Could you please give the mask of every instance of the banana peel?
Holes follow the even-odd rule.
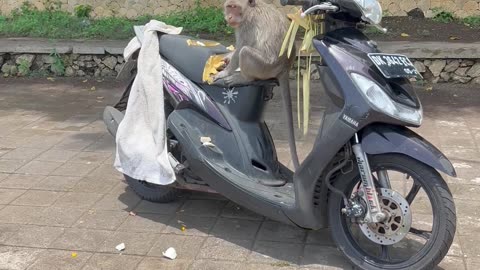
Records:
[[[216,75],[222,67],[224,67],[226,63],[225,63],[224,59],[225,55],[212,55],[207,61],[204,69],[202,78],[204,82],[208,82],[206,83],[211,84],[213,83],[213,75]]]
[[[188,46],[192,46],[209,47],[214,47],[220,45],[220,43],[213,41],[201,41],[188,39],[187,42]]]

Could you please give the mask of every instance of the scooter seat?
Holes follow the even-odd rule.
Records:
[[[159,36],[160,55],[172,65],[193,82],[201,84],[203,83],[202,78],[205,65],[210,56],[216,54],[224,54],[230,52],[222,44],[212,47],[190,46],[188,45],[187,40],[197,40],[196,38],[180,35],[173,35],[163,34]],[[204,40],[199,40],[200,41],[206,41]]]

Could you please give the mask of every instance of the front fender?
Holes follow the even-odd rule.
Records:
[[[369,125],[361,131],[361,142],[363,150],[368,154],[376,154],[397,153],[406,155],[418,160],[434,168],[451,176],[456,177],[456,172],[452,164],[442,152],[429,142],[411,130],[405,127],[381,124]]]

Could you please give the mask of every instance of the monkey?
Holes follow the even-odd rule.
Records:
[[[226,67],[214,77],[214,81],[222,80],[228,86],[233,85],[244,84],[257,80],[277,79],[284,103],[284,107],[289,127],[289,132],[288,136],[293,165],[296,170],[299,166],[298,156],[296,150],[289,82],[289,71],[295,58],[294,54],[289,58],[286,54],[279,56],[282,44],[289,27],[289,21],[286,15],[272,5],[266,3],[261,0],[227,0],[224,4],[224,14],[227,24],[234,29],[236,42],[235,50],[225,56]]]

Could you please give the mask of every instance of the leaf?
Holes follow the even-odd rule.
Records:
[[[292,35],[290,38],[290,42],[288,50],[288,58],[290,58],[291,52],[292,51],[295,40],[296,34],[298,30],[299,26],[300,25],[296,24],[293,26]]]
[[[47,77],[47,80],[53,82],[55,81],[55,79],[51,77]]]
[[[75,252],[72,252],[71,255],[72,258],[75,258],[79,255]]]
[[[295,24],[301,26],[305,29],[308,30],[310,29],[310,25],[309,25],[307,17],[301,17],[301,11],[299,10],[295,13],[286,15],[293,21],[291,22],[295,22]]]
[[[90,88],[90,91],[96,91],[96,87],[94,86]]]
[[[450,38],[448,39],[453,40],[460,40],[460,38],[455,36],[450,36]]]
[[[230,51],[234,51],[235,49],[236,48],[232,45],[231,45],[226,48],[226,49]]]
[[[85,83],[88,82],[88,79],[84,80],[81,82]]]
[[[404,37],[409,37],[410,35],[406,33],[401,33],[401,36]]]
[[[291,36],[293,28],[295,23],[292,21],[290,25],[289,29],[286,34],[283,42],[281,47],[279,56],[282,56],[284,54],[287,47],[287,45],[289,42],[289,37]]]

